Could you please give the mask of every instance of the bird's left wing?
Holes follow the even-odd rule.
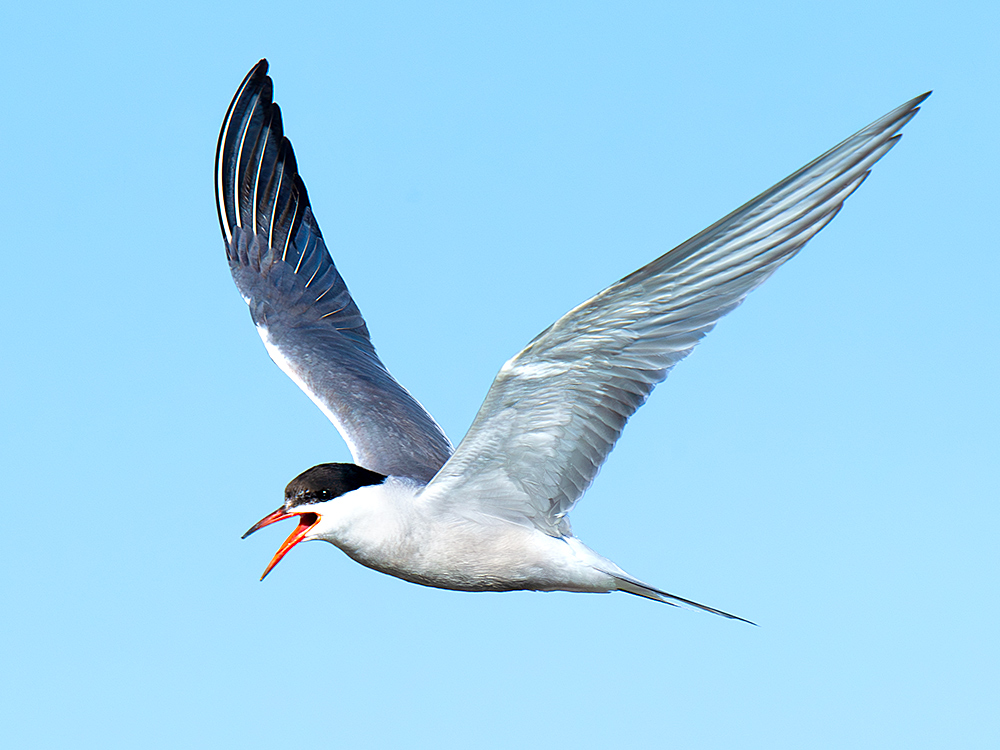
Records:
[[[571,532],[565,515],[590,484],[631,416],[657,384],[729,312],[833,218],[846,198],[863,182],[873,164],[897,142],[899,130],[914,116],[927,93],[899,107],[696,236],[567,313],[502,367],[469,431],[452,456],[423,493],[424,501],[457,512],[530,525],[557,537]]]
[[[433,418],[388,372],[375,352],[364,320],[328,252],[298,171],[290,142],[283,135],[280,109],[272,100],[272,83],[263,59],[247,75],[233,99],[220,132],[216,160],[217,207],[232,275],[271,357],[337,426],[358,465],[381,473],[429,481],[452,452],[451,444]]]

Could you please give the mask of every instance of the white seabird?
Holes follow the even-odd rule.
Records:
[[[502,366],[466,436],[455,449],[433,418],[388,372],[375,352],[364,320],[326,248],[273,97],[265,59],[247,74],[231,103],[220,132],[216,161],[217,208],[232,275],[270,356],[333,422],[350,448],[354,464],[322,464],[303,472],[286,487],[284,504],[246,532],[295,516],[299,523],[271,560],[263,576],[299,541],[320,539],[331,543],[365,566],[415,583],[463,591],[556,590],[583,592],[623,591],[670,604],[692,606],[735,619],[742,619],[642,583],[572,535],[567,515],[593,480],[628,420],[659,382],[727,314],[834,217],[847,197],[865,180],[872,165],[893,147],[929,92],[902,105],[692,238],[569,311]]]

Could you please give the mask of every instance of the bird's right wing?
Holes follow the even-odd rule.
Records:
[[[590,484],[631,416],[657,384],[729,312],[833,218],[847,197],[863,182],[872,166],[897,142],[899,130],[914,116],[927,93],[899,107],[691,239],[567,313],[502,367],[469,431],[452,456],[423,493],[424,501],[454,511],[530,525],[557,537],[571,533],[565,515]]]
[[[380,473],[429,481],[451,454],[451,443],[431,416],[388,372],[375,352],[365,323],[327,249],[298,171],[290,142],[283,135],[280,109],[272,100],[272,81],[267,75],[267,60],[261,60],[247,75],[233,99],[221,129],[216,158],[217,207],[232,275],[272,359],[316,404],[338,428],[358,465]]]

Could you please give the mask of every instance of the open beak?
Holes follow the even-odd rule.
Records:
[[[260,529],[281,520],[298,516],[299,524],[286,539],[272,558],[260,579],[262,581],[281,559],[297,544],[303,539],[310,529],[320,521],[320,515],[314,512],[292,513],[287,512],[282,508],[280,508],[259,521],[244,534],[243,539]]]

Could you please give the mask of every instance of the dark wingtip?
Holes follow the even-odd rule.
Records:
[[[240,101],[248,89],[260,93],[261,86],[266,91],[265,98],[271,98],[271,82],[266,74],[269,66],[266,58],[261,58],[248,72],[231,100],[221,127],[217,144],[215,164],[215,182],[216,204],[220,226],[224,239],[229,242],[231,223],[230,224],[229,207],[225,204],[227,189],[231,190],[236,186],[223,184],[224,176],[223,158],[226,145],[225,141],[229,124]],[[238,205],[232,207],[238,212]]]
[[[911,118],[920,110],[920,106],[934,91],[928,91],[916,97],[915,97],[904,104],[900,109],[905,109]]]

